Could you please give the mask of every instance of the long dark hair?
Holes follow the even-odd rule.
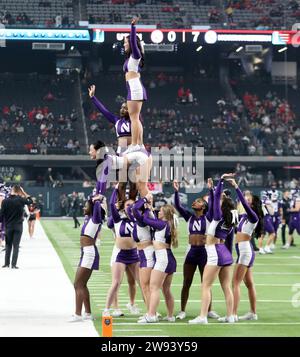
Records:
[[[96,142],[91,145],[93,145],[95,150],[97,151],[103,147],[107,146],[100,140],[99,140],[97,141]],[[98,159],[96,163],[96,167],[98,167],[104,160],[104,158],[99,158],[101,159]]]
[[[262,203],[259,197],[260,196],[254,195],[252,197],[252,208],[253,210],[257,215],[259,219],[258,223],[255,229],[255,232],[258,237],[259,237],[262,235],[263,231],[263,222],[264,216],[262,208]]]
[[[141,57],[140,64],[139,64],[141,68],[144,67],[145,61],[145,56],[144,51],[142,47],[140,38],[137,35],[136,37],[137,41],[137,45],[140,51],[141,55]],[[130,44],[130,37],[129,34],[126,38],[128,39],[129,47],[129,51],[127,52],[125,52],[126,58],[129,58],[132,53],[132,50]]]
[[[230,197],[224,196],[222,201],[221,208],[225,225],[227,228],[231,228],[233,226],[232,219],[232,215],[231,210],[234,210],[235,208],[234,202],[233,201]]]

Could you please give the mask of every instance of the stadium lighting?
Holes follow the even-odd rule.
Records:
[[[279,48],[278,52],[281,53],[287,50],[289,48],[285,47],[284,47],[280,49]]]
[[[237,54],[238,53],[243,50],[243,46],[240,46],[240,47],[236,49]]]
[[[199,46],[196,50],[198,52],[200,52],[202,50],[203,46]]]

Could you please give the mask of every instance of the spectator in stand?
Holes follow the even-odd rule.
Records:
[[[225,10],[227,17],[228,23],[232,23],[234,22],[233,18],[233,14],[234,10],[231,3],[229,3],[229,4]]]
[[[185,103],[186,101],[186,93],[184,87],[182,87],[184,86],[180,87],[177,93],[177,99],[179,103]]]

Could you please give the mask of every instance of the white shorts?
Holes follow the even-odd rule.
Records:
[[[138,250],[138,252],[140,263],[140,268],[153,268],[155,264],[154,255],[154,249],[152,245],[151,245],[142,250]]]
[[[212,220],[209,224],[209,226],[207,230],[207,235],[209,235],[213,237],[215,237],[215,233],[217,226],[218,225],[220,221]]]
[[[147,99],[147,95],[144,87],[139,77],[130,79],[126,82],[128,96],[127,94],[127,100],[139,100],[143,101]]]
[[[157,270],[168,274],[172,274],[177,271],[176,270],[177,265],[176,260],[171,250],[172,249],[158,249],[160,250],[155,250],[155,264],[153,268],[153,270]]]
[[[99,255],[97,247],[94,245],[89,246],[81,247],[81,254],[80,261],[78,266],[81,267],[93,270],[98,270],[99,268]]]
[[[237,264],[239,264],[249,267],[253,266],[254,258],[255,258],[255,254],[251,244],[250,241],[244,241],[236,244],[236,248],[238,257],[237,260]]]

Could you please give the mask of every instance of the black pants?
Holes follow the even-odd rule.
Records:
[[[281,230],[282,236],[282,244],[285,245],[286,243],[286,230],[287,224],[285,223],[286,224],[282,224]]]
[[[11,227],[6,227],[6,238],[5,259],[5,265],[9,265],[10,263],[12,248],[13,248],[12,262],[12,266],[16,266],[19,252],[19,247],[22,234],[23,230],[23,224],[19,224]]]
[[[80,223],[78,219],[77,220],[77,216],[76,212],[73,212],[72,215],[73,221],[74,219],[74,225],[76,229],[78,225],[79,228],[80,224]]]

